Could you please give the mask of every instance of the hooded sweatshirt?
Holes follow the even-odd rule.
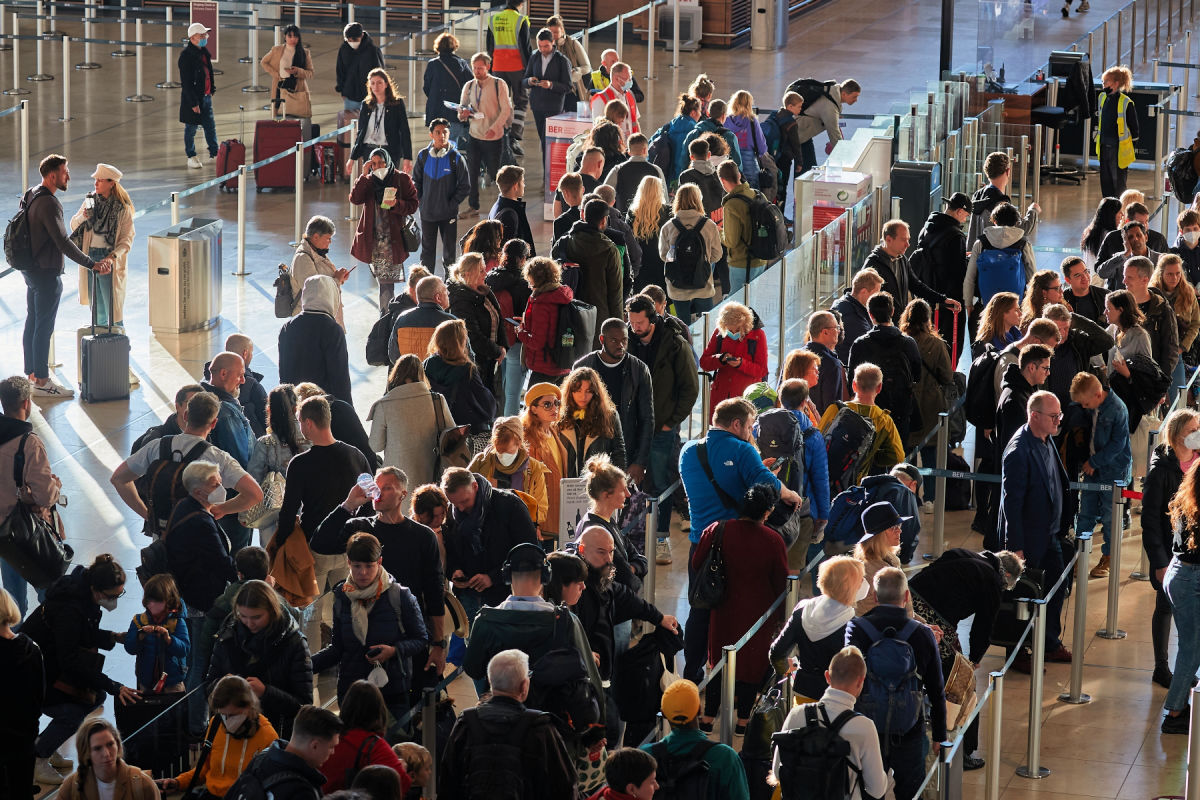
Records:
[[[973,245],[986,227],[990,226],[990,214],[1001,202],[1011,202],[1011,198],[1000,189],[990,184],[976,191],[972,197],[971,217],[967,234],[967,242]],[[1026,213],[1020,225],[1023,231],[1027,234],[1032,231],[1037,222],[1037,214],[1031,207]]]
[[[786,661],[794,646],[799,663],[794,679],[794,690],[805,696],[814,699],[821,697],[827,685],[824,675],[830,660],[844,645],[844,633],[846,625],[855,615],[855,609],[839,602],[825,594],[802,601],[796,606],[786,624],[770,647],[770,660],[780,674],[786,671]]]
[[[692,183],[698,186],[701,191],[705,213],[710,215],[721,209],[724,191],[711,160],[692,160],[689,166],[679,173],[679,184]]]
[[[26,635],[18,634],[11,639],[0,638],[0,680],[8,692],[5,702],[5,713],[0,721],[0,745],[9,753],[23,752],[38,734],[41,709],[45,693],[42,655],[38,645]]]
[[[265,716],[259,713],[256,732],[246,739],[230,735],[223,723],[218,722],[208,758],[203,767],[201,778],[209,793],[223,798],[256,754],[268,747],[278,738],[278,734]],[[196,778],[195,768],[181,774],[176,778],[180,789],[186,792]]]
[[[983,230],[982,235],[993,248],[998,249],[1013,247],[1026,236],[1026,231],[1020,226],[989,226]],[[973,244],[963,284],[962,297],[965,304],[970,305],[976,296],[978,271],[977,262],[983,247],[981,242],[977,240]],[[1033,277],[1036,271],[1036,262],[1032,246],[1026,238],[1021,252],[1024,275],[1019,281],[1022,291],[1017,293],[1023,298],[1023,289]],[[991,296],[984,297],[981,293],[980,300],[985,306]]]

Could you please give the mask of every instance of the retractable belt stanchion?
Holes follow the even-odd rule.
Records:
[[[1004,672],[992,671],[990,675],[992,699],[989,709],[989,730],[988,755],[986,760],[985,787],[985,800],[1000,800],[1001,740],[1003,720],[1002,716],[1003,700]]]
[[[37,10],[36,31],[37,39],[35,43],[36,63],[36,72],[26,77],[27,81],[40,82],[53,80],[54,76],[45,72],[44,65],[43,5],[40,0],[37,4]],[[14,36],[17,28],[14,24]]]
[[[84,39],[83,60],[73,67],[78,70],[89,70],[102,68],[100,64],[92,60],[92,51],[93,25],[96,15],[95,0],[87,0],[84,21]]]
[[[251,11],[251,26],[248,44],[250,54],[249,59],[250,81],[249,85],[242,87],[242,91],[248,93],[260,93],[268,91],[267,87],[261,85],[257,83],[259,58],[258,49],[258,37],[259,13],[256,9]]]
[[[6,32],[7,11],[5,5],[0,4],[0,37],[4,36]],[[0,38],[0,51],[8,51],[12,49],[12,45],[6,39]]]
[[[144,69],[144,48],[142,34],[142,18],[137,18],[135,25],[135,32],[137,43],[135,47],[135,93],[125,98],[127,102],[139,103],[151,101],[155,98],[142,92]]]
[[[164,48],[165,58],[165,64],[164,81],[156,84],[156,88],[163,89],[170,89],[179,88],[181,84],[174,80],[172,69],[173,67],[172,57],[173,53],[173,48],[169,46]],[[173,18],[173,9],[169,6],[166,7],[166,23],[164,26],[164,41],[168,46],[173,44],[171,33]]]
[[[295,146],[295,160],[294,232],[294,241],[289,244],[297,248],[302,241],[303,221],[303,188],[305,172],[304,163],[304,142],[298,142]]]
[[[128,19],[127,8],[127,0],[121,0],[120,15],[120,25],[119,32],[121,42],[128,42],[127,29],[127,23]],[[111,57],[118,58],[132,57],[134,52],[123,48],[126,47],[122,44],[121,49],[111,52]]]
[[[248,176],[246,164],[242,164],[238,170],[237,229],[237,267],[233,275],[242,276],[250,274],[245,268],[246,216],[246,198],[248,191]]]
[[[18,83],[20,71],[20,54],[19,23],[18,14],[14,12],[11,16],[13,37],[12,42],[12,63],[13,85],[12,87],[3,91],[3,95],[8,96],[30,94],[31,90],[22,86]],[[23,182],[23,186],[28,184]]]
[[[1076,582],[1074,594],[1075,610],[1073,621],[1072,656],[1069,691],[1060,694],[1058,700],[1072,704],[1085,704],[1091,701],[1091,697],[1082,691],[1083,669],[1083,655],[1086,645],[1086,622],[1088,591],[1088,555],[1091,551],[1092,537],[1091,533],[1077,534],[1076,539],[1077,558],[1075,568],[1075,578]]]
[[[1107,607],[1105,628],[1097,632],[1097,636],[1107,639],[1124,639],[1128,634],[1118,628],[1121,555],[1124,529],[1122,491],[1125,487],[1124,482],[1118,481],[1113,483],[1111,502],[1112,519],[1111,524],[1110,558],[1107,594]]]
[[[1032,659],[1031,663],[1028,736],[1026,759],[1026,764],[1017,768],[1016,774],[1022,777],[1033,779],[1040,779],[1050,775],[1050,770],[1040,765],[1041,726],[1041,717],[1044,682],[1043,667],[1045,660],[1045,634],[1047,619],[1047,601],[1043,599],[1025,601],[1025,606],[1034,619],[1034,625],[1031,634]],[[1000,713],[998,705],[996,713]]]
[[[62,39],[62,97],[63,107],[62,116],[58,118],[60,122],[68,122],[72,119],[70,103],[70,79],[71,73],[69,37],[63,34]]]
[[[719,741],[728,745],[733,745],[734,728],[736,673],[737,650],[731,645],[723,646],[725,662],[724,672],[721,676],[721,707],[719,721]]]

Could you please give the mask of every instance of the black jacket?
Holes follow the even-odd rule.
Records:
[[[189,41],[178,57],[177,64],[180,76],[181,90],[179,121],[186,124],[200,124],[203,116],[191,109],[200,105],[201,100],[205,95],[206,74],[211,94],[215,94],[216,89],[210,55],[206,49],[198,47]]]
[[[1108,292],[1104,287],[1089,285],[1088,295],[1093,306],[1097,309],[1096,316],[1087,316],[1091,321],[1102,327],[1107,325],[1104,314],[1106,299]],[[1071,288],[1064,286],[1063,303],[1074,312],[1078,313]]]
[[[977,664],[989,648],[992,625],[1001,600],[1004,584],[999,560],[993,552],[977,552],[964,548],[950,548],[925,569],[913,575],[909,585],[913,593],[919,596],[947,621],[955,625],[973,615],[968,658]]]
[[[610,317],[622,315],[623,280],[620,253],[605,232],[581,219],[572,225],[569,233],[556,241],[551,256],[557,260],[578,263],[580,267],[580,280],[574,299],[597,306],[597,324]]]
[[[521,273],[521,269],[515,265],[502,265],[486,273],[485,282],[498,297],[500,292],[508,292],[512,302],[512,307],[514,315],[523,315],[533,291]]]
[[[537,255],[536,248],[526,211],[526,202],[521,199],[513,199],[499,196],[489,213],[488,218],[502,222],[504,233],[504,240],[517,239],[524,241],[529,245],[531,258]]]
[[[356,101],[362,101],[367,95],[367,77],[370,71],[377,67],[386,68],[381,52],[371,39],[370,35],[364,31],[359,47],[355,50],[344,40],[337,53],[335,91],[344,97]]]
[[[1145,478],[1142,519],[1143,545],[1149,561],[1151,580],[1158,589],[1161,585],[1156,576],[1157,570],[1164,568],[1171,562],[1174,531],[1168,511],[1168,505],[1177,492],[1183,480],[1183,473],[1177,456],[1169,444],[1164,442],[1155,447],[1152,453],[1147,474]]]
[[[661,169],[657,165],[650,162],[643,156],[637,156],[618,164],[607,171],[605,182],[613,185],[616,191],[615,207],[623,213],[628,210],[643,179],[647,177],[655,177],[662,181],[665,187],[666,181]]]
[[[944,683],[938,647],[932,631],[926,625],[920,625],[908,640],[913,650],[918,674],[922,681],[932,709],[931,719],[932,733],[935,741],[944,741],[946,736],[946,709],[944,693]],[[845,645],[854,645],[865,654],[870,648],[871,640],[858,622],[864,618],[882,633],[889,627],[898,630],[906,624],[909,618],[905,609],[897,606],[878,605],[861,617],[854,617],[846,626]],[[923,726],[923,721],[919,721],[917,726]]]
[[[844,333],[835,348],[835,352],[839,360],[844,364],[848,363],[850,348],[858,338],[869,331],[873,326],[873,322],[866,307],[853,296],[850,289],[846,289],[841,297],[834,302],[831,310],[837,313],[841,321]]]
[[[455,280],[450,280],[447,285],[451,313],[465,323],[470,345],[475,354],[476,361],[482,371],[485,364],[494,363],[500,356],[505,347],[504,326],[499,303],[491,289],[485,284],[485,293],[481,293]],[[488,335],[492,322],[487,306],[491,306],[498,320],[494,334]]]
[[[1107,233],[1102,241],[1096,259],[1096,264],[1100,264],[1112,257],[1125,251],[1123,232],[1118,229]],[[1157,253],[1167,253],[1170,249],[1167,239],[1163,234],[1155,230],[1147,229],[1146,234],[1146,245],[1148,249]]]
[[[274,775],[282,773],[292,773],[289,777],[273,785],[271,792],[277,800],[318,800],[322,795],[321,788],[326,780],[325,776],[298,756],[286,751],[288,741],[279,739],[253,758],[242,774],[229,790],[229,797],[240,796],[241,787],[254,779],[259,783]]]
[[[537,537],[535,528],[525,503],[512,492],[492,487],[486,478],[475,474],[478,489],[475,504],[482,504],[479,539],[472,542],[473,537],[466,532],[464,515],[452,507],[447,520],[448,528],[444,533],[447,573],[452,575],[460,569],[467,578],[477,574],[488,574],[493,586],[480,593],[485,604],[496,605],[508,596],[508,589],[500,573],[511,548],[523,542],[536,543]]]
[[[423,90],[427,99],[425,121],[427,127],[434,119],[444,118],[452,122],[457,120],[453,110],[444,105],[446,100],[457,104],[460,100],[463,86],[474,77],[466,61],[456,54],[440,54],[428,62],[423,76]]]
[[[402,160],[411,160],[413,156],[411,137],[404,100],[398,98],[393,102],[386,105],[384,115],[384,132],[387,143],[386,148],[395,167],[399,170]],[[359,115],[357,138],[349,156],[354,159],[366,159],[377,145],[366,143],[365,139],[372,114],[373,104],[368,105],[365,101]]]
[[[98,692],[117,693],[122,685],[103,674],[104,658],[97,650],[111,650],[116,642],[115,633],[100,628],[101,608],[94,602],[86,568],[77,565],[72,571],[51,585],[41,606],[34,610],[21,626],[21,632],[29,637],[41,648],[45,674],[47,703],[80,702],[90,693]]]
[[[916,247],[924,249],[929,257],[931,272],[925,281],[933,290],[960,301],[968,263],[966,237],[957,220],[947,212],[933,212],[926,221],[917,238]]]
[[[211,514],[193,497],[188,496],[178,502],[172,511],[168,525],[169,535],[164,539],[171,574],[174,578],[182,598],[192,610],[207,612],[225,589],[227,583],[238,580],[237,570],[230,553],[229,539]]]
[[[895,261],[886,253],[881,245],[877,245],[872,251],[864,264],[864,268],[872,268],[882,276],[884,282],[881,290],[886,291],[893,297],[894,303],[893,323],[898,324],[901,315],[914,295],[927,301],[931,307],[946,301],[947,295],[925,284],[912,270],[907,256],[903,255]]]
[[[627,353],[620,366],[622,375],[621,396],[612,398],[617,407],[624,438],[627,463],[648,467],[652,440],[654,433],[653,421],[654,395],[649,368],[639,358]],[[606,369],[598,350],[585,356],[575,363],[575,368],[588,367],[596,371],[603,379]]]
[[[614,626],[620,623],[634,619],[640,619],[658,626],[663,618],[663,613],[650,603],[640,598],[621,583],[615,581],[607,591],[601,591],[590,579],[574,609],[588,638],[592,650],[599,655],[599,668],[602,679],[608,680],[612,676],[615,654]]]
[[[997,417],[996,433],[993,437],[997,447],[997,455],[1002,454],[1005,448],[1022,425],[1027,424],[1027,403],[1035,389],[1024,377],[1017,363],[1009,363],[1003,374],[1001,388],[997,403]]]
[[[535,50],[527,61],[524,74],[524,80],[529,96],[529,106],[534,113],[544,116],[552,116],[563,112],[566,94],[571,90],[571,66],[566,56],[556,50],[552,50],[549,62],[543,74],[541,53]],[[549,89],[531,85],[532,80],[547,80],[552,84]]]
[[[382,464],[382,458],[370,447],[369,438],[356,411],[349,403],[328,393],[325,397],[331,407],[331,432],[336,440],[349,444],[361,452],[369,465],[372,472]]]
[[[315,383],[327,392],[352,405],[351,383],[349,370],[346,334],[337,321],[326,313],[309,311],[286,320],[278,335],[280,382],[295,384],[307,381]]]
[[[1171,305],[1158,290],[1151,289],[1149,301],[1138,305],[1145,317],[1141,325],[1149,335],[1151,341],[1153,358],[1165,374],[1170,376],[1180,358],[1179,333],[1177,318]]]
[[[26,754],[32,759],[34,742],[38,735],[42,704],[45,698],[45,680],[42,655],[39,646],[27,635],[18,634],[12,639],[0,639],[0,684],[6,688],[5,713],[0,721],[0,744],[9,755]]]
[[[896,358],[897,354],[907,360],[913,385],[906,387],[900,382],[888,398],[884,396],[887,392],[882,391],[876,401],[880,406],[892,412],[892,416],[898,421],[905,420],[915,407],[913,388],[920,379],[922,372],[922,359],[915,341],[893,325],[877,325],[854,342],[850,349],[847,369],[852,375],[855,368],[862,363],[873,363],[885,370],[885,388],[888,380],[900,381],[903,375],[900,371],[904,364]]]
[[[474,708],[465,710],[454,726],[446,743],[438,776],[437,795],[445,800],[466,800],[470,795],[472,753],[491,744],[515,745],[521,749],[520,773],[523,777],[525,790],[522,796],[525,800],[559,800],[576,797],[577,779],[575,766],[550,714],[527,709],[517,700],[504,696],[494,696]],[[479,741],[472,734],[466,715],[476,716],[482,726],[486,739]],[[531,717],[522,740],[518,743],[512,740],[513,732],[526,714]]]
[[[301,705],[312,703],[313,671],[306,640],[294,619],[285,612],[276,624],[253,635],[232,613],[221,626],[211,657],[207,678],[209,693],[218,680],[228,674],[235,674],[245,678],[257,677],[267,688],[261,699],[262,711],[281,735],[290,735],[292,722]]]
[[[814,597],[803,601],[795,607],[784,626],[772,643],[769,652],[769,659],[779,674],[786,672],[786,662],[794,647],[796,651],[798,666],[793,678],[793,686],[795,691],[809,698],[820,698],[828,686],[825,676],[825,672],[832,657],[845,646],[845,625],[841,626],[822,638],[813,641],[804,627],[803,618],[805,607],[815,602],[827,602]]]

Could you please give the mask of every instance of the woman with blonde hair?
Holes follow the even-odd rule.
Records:
[[[855,608],[858,616],[865,614],[878,604],[873,585],[874,576],[885,567],[903,568],[899,555],[901,540],[902,523],[909,518],[901,517],[890,503],[883,501],[873,504],[862,512],[864,534],[854,548],[853,557],[864,564],[864,577],[870,587],[866,596],[857,600]],[[911,598],[906,606],[909,616],[913,616]]]
[[[389,374],[386,394],[373,403],[366,418],[371,424],[369,440],[371,449],[384,453],[384,464],[400,468],[409,477],[409,485],[414,487],[435,481],[439,476],[435,474],[433,460],[430,455],[438,445],[441,432],[458,424],[444,395],[432,391],[420,358],[413,354],[406,354],[396,361]],[[406,514],[411,506],[411,495],[405,497],[403,507]]]
[[[109,260],[112,264],[111,272],[103,273],[79,267],[79,302],[83,305],[95,304],[97,326],[123,326],[123,310],[128,269],[127,262],[135,234],[133,221],[134,207],[131,198],[120,182],[124,174],[111,164],[99,163],[91,176],[94,180],[94,191],[87,193],[79,209],[70,221],[72,239],[81,250],[97,261]]]
[[[203,763],[173,778],[158,780],[159,788],[165,792],[188,791],[200,781],[210,797],[223,798],[257,753],[270,746],[279,735],[263,713],[259,699],[248,681],[237,675],[226,675],[217,681],[209,697],[210,719],[205,739],[209,746],[209,755],[220,754],[220,756],[205,758]]]
[[[1139,125],[1135,106],[1128,94],[1133,88],[1133,74],[1128,66],[1122,65],[1108,68],[1102,74],[1103,90],[1099,97],[1099,120],[1097,124],[1096,154],[1100,163],[1101,194],[1105,197],[1117,196],[1125,191],[1128,169],[1135,158],[1134,142],[1139,136]]]
[[[634,280],[632,293],[637,294],[647,285],[662,285],[665,279],[663,260],[659,250],[660,232],[671,216],[671,209],[668,205],[662,182],[654,175],[646,175],[640,182],[628,209],[626,219],[642,250],[642,264]]]
[[[1184,386],[1186,382],[1186,364],[1197,362],[1192,350],[1200,330],[1200,304],[1197,300],[1196,290],[1185,275],[1182,257],[1174,253],[1165,253],[1160,256],[1154,272],[1149,283],[1150,288],[1159,290],[1170,303],[1174,311],[1178,330],[1178,338],[1182,355],[1177,361],[1172,380],[1172,387]]]
[[[728,398],[741,396],[745,389],[752,384],[766,379],[768,372],[768,357],[766,336],[752,309],[740,303],[726,302],[719,310],[716,327],[699,361],[700,369],[716,373],[711,392],[711,407]]]
[[[546,466],[548,470],[546,481],[548,510],[546,524],[538,529],[543,545],[549,551],[554,550],[559,532],[560,484],[567,461],[566,452],[556,433],[556,424],[561,406],[561,390],[557,384],[549,382],[539,382],[529,387],[524,396],[525,408],[520,417],[525,448],[529,455]]]
[[[549,471],[545,464],[530,455],[524,443],[524,432],[521,419],[516,416],[500,417],[495,421],[488,446],[470,462],[467,469],[486,478],[493,486],[523,493],[532,499],[534,507],[530,508],[531,516],[539,529],[546,523],[549,509],[547,493],[547,478]]]
[[[848,555],[839,555],[822,562],[818,568],[817,581],[818,594],[797,604],[780,632],[771,645],[769,657],[778,675],[793,673],[793,689],[800,697],[799,702],[817,702],[828,687],[825,675],[831,657],[843,647],[846,623],[855,616],[855,603],[867,596],[871,586],[864,580],[864,563]],[[789,658],[794,647],[796,652],[795,659]]]
[[[984,346],[989,344],[998,351],[1021,338],[1019,323],[1021,318],[1020,298],[1013,292],[997,292],[988,302],[983,310],[975,339],[971,346],[972,358],[977,358],[984,350]]]
[[[677,316],[686,324],[690,324],[692,312],[702,313],[711,309],[717,292],[712,267],[721,259],[723,252],[720,231],[716,223],[705,215],[701,189],[695,184],[688,183],[680,186],[673,201],[671,217],[661,226],[658,239],[658,254],[664,266],[665,285],[675,306]],[[698,228],[705,248],[704,256],[710,265],[708,279],[702,283],[696,281],[687,266],[677,261],[678,251],[676,245],[681,233]]]
[[[500,402],[504,397],[504,371],[501,366],[507,351],[500,302],[485,280],[487,270],[483,256],[476,253],[464,253],[452,270],[447,286],[451,314],[463,321],[466,326],[469,346],[475,357],[483,383]]]
[[[732,131],[737,139],[741,157],[742,174],[746,182],[755,190],[760,186],[758,156],[767,152],[767,143],[754,110],[754,98],[748,91],[738,90],[730,97],[730,110],[724,123],[725,127]],[[777,176],[764,176],[764,182],[772,187],[777,180]]]
[[[581,476],[589,459],[599,454],[606,454],[617,468],[623,469],[626,465],[626,454],[622,428],[618,413],[604,383],[593,369],[579,366],[562,381],[562,403],[556,425],[557,434],[566,455],[563,477],[572,478]]]
[[[80,764],[76,772],[66,777],[56,795],[64,800],[90,800],[101,797],[101,783],[108,787],[104,797],[127,798],[158,797],[158,791],[150,775],[125,761],[121,735],[113,722],[97,717],[88,717],[79,727],[74,741]],[[29,792],[28,785],[23,791],[26,796]]]
[[[428,356],[422,364],[431,389],[448,398],[450,411],[457,425],[470,427],[472,454],[481,453],[490,437],[491,424],[496,415],[496,397],[483,381],[481,372],[469,356],[467,328],[462,319],[443,321],[436,327],[428,348]]]
[[[1159,569],[1163,586],[1171,605],[1178,637],[1178,646],[1174,668],[1164,705],[1168,712],[1162,723],[1162,732],[1187,734],[1189,726],[1188,699],[1196,672],[1200,667],[1200,542],[1197,535],[1200,530],[1200,472],[1194,466],[1196,454],[1193,449],[1190,453],[1193,462],[1186,470],[1178,491],[1168,505],[1172,528],[1170,564],[1164,569]],[[1195,432],[1184,438],[1196,439]]]

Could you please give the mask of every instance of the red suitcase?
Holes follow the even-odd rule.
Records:
[[[244,165],[246,152],[244,143],[236,139],[221,141],[216,159],[216,169],[218,176],[234,172]],[[238,191],[238,180],[236,176],[220,184],[220,190],[228,192]]]
[[[296,143],[302,141],[302,129],[300,120],[260,120],[256,123],[253,147],[254,162],[257,162],[288,150],[294,150]],[[255,170],[256,191],[260,192],[264,189],[295,189],[295,157],[293,153],[287,157]]]

